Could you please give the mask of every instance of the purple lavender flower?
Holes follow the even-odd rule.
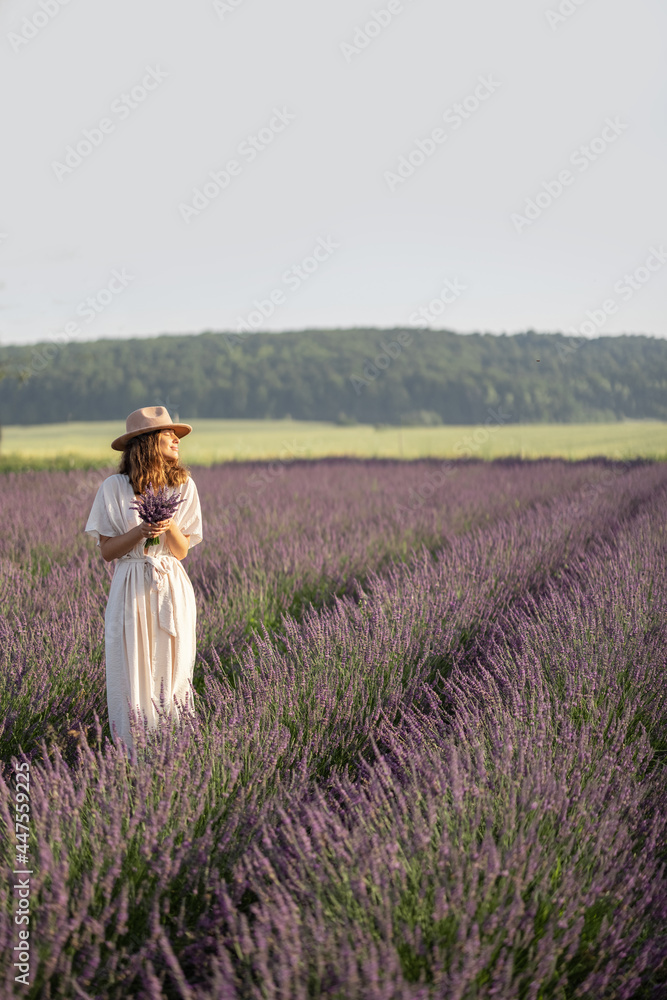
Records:
[[[177,506],[186,500],[180,498],[180,493],[167,495],[165,487],[160,487],[156,494],[151,483],[149,482],[147,489],[129,508],[137,510],[141,520],[150,524],[156,524],[173,516]],[[159,537],[154,537],[147,540],[144,545],[150,546],[159,544]]]

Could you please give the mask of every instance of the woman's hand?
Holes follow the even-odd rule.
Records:
[[[171,518],[166,520],[153,524],[147,522],[141,521],[140,525],[142,538],[147,539],[157,537],[170,529],[173,523],[173,518]]]
[[[186,556],[189,550],[189,535],[183,535],[173,517],[152,525],[142,521],[139,527],[144,545],[144,552],[148,551],[146,547],[148,539],[165,534],[165,543],[168,550],[180,561]]]

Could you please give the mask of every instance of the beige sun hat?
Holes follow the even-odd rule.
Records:
[[[154,406],[141,408],[132,412],[126,419],[126,433],[115,439],[111,445],[112,449],[122,451],[129,440],[142,434],[157,430],[172,429],[179,439],[190,433],[193,429],[190,425],[183,423],[175,423],[171,420],[168,410],[161,406]]]

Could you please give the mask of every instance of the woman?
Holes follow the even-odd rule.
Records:
[[[121,738],[128,748],[132,747],[129,707],[138,711],[138,718],[155,728],[162,691],[167,712],[178,719],[179,705],[193,707],[191,682],[196,652],[196,604],[192,585],[182,563],[190,548],[202,540],[201,512],[197,489],[186,468],[179,463],[179,439],[192,431],[190,424],[174,424],[164,406],[137,409],[126,418],[126,433],[112,442],[111,448],[123,452],[118,473],[104,480],[96,496],[84,531],[96,538],[105,562],[116,561],[105,614],[106,681],[109,722],[115,743]],[[172,518],[155,525],[145,524],[131,506],[150,483],[156,491],[162,486],[175,488],[166,492],[179,492],[182,500]],[[158,538],[160,544],[146,547],[148,538]]]

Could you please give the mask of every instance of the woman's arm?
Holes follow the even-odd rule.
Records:
[[[127,553],[137,545],[144,536],[143,525],[143,521],[141,525],[133,528],[121,535],[111,537],[100,535],[100,550],[105,561],[109,562],[121,557]]]
[[[167,525],[165,539],[168,546],[173,555],[180,561],[185,558],[189,550],[189,535],[184,535],[171,518],[168,522],[162,522],[163,525]]]
[[[139,525],[118,536],[111,537],[100,535],[100,548],[104,559],[108,562],[121,557],[130,551],[143,539],[147,540],[152,537],[156,537],[168,531],[171,521],[164,521],[154,525],[141,521]]]
[[[180,561],[187,555],[189,548],[189,534],[184,536],[172,518],[153,525],[143,522],[121,535],[111,537],[100,535],[100,548],[104,559],[108,562],[123,556],[136,546],[142,539],[146,539],[164,534],[167,545],[174,556]]]

